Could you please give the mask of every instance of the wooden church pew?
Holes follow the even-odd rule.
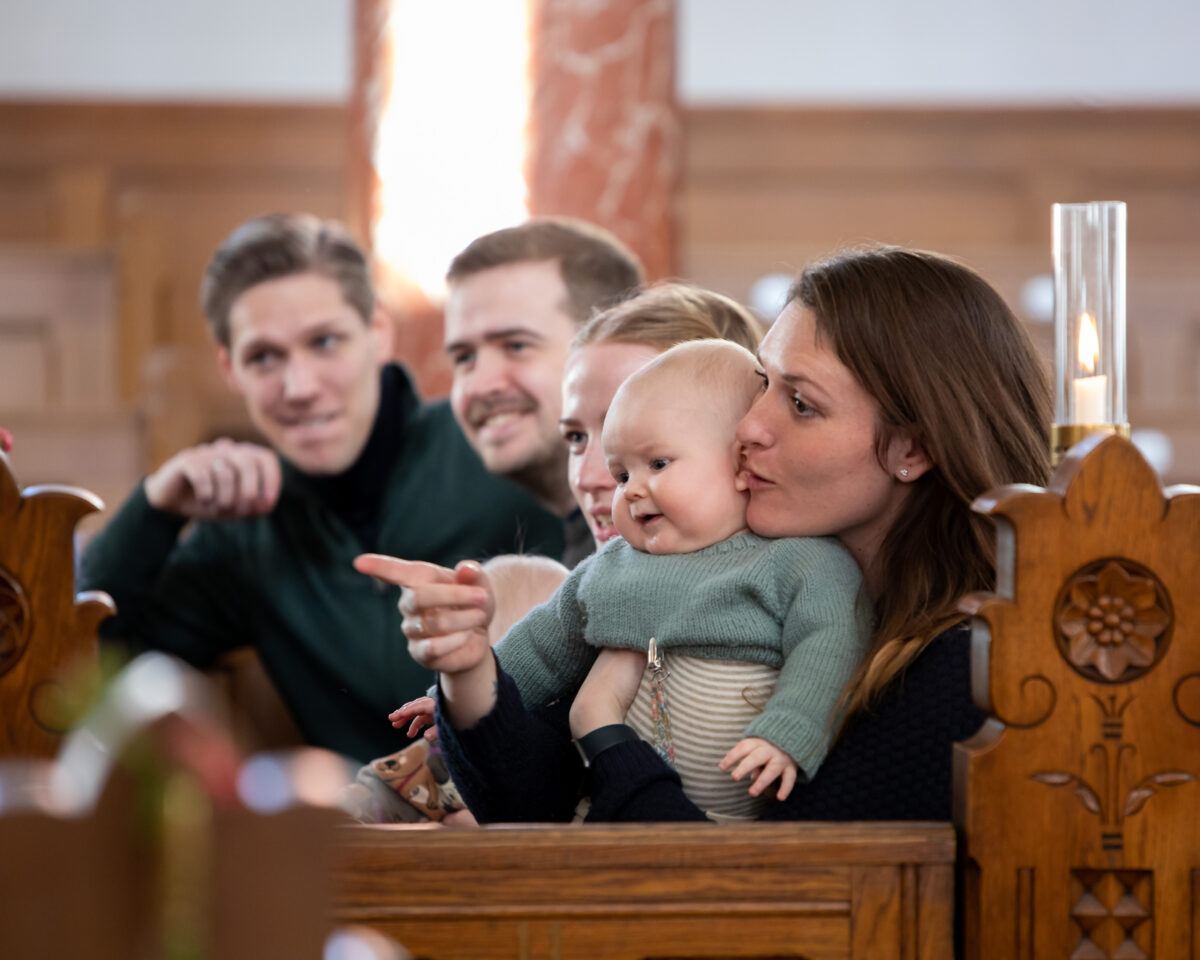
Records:
[[[961,830],[968,958],[1200,959],[1200,487],[1181,486],[1163,490],[1154,472],[1128,440],[1095,435],[1075,446],[1045,491],[1019,486],[996,490],[977,502],[976,509],[997,518],[1000,533],[997,592],[968,599],[964,607],[974,618],[972,675],[977,697],[994,717],[972,740],[956,747],[956,819]]]
[[[215,715],[206,678],[165,654],[147,653],[120,672],[81,728],[69,734],[55,760],[29,758],[0,761],[0,957],[10,960],[86,957],[107,960],[191,958],[195,960],[263,960],[319,956],[334,925],[329,911],[336,826],[345,820],[335,802],[352,770],[343,757],[311,748],[256,756],[244,762]],[[338,956],[368,960],[398,960],[406,955],[376,934],[356,937],[351,930],[344,935],[357,941]]]
[[[335,919],[372,926],[402,943],[418,957],[494,960],[542,957],[626,960],[647,957],[740,957],[877,958],[948,960],[952,955],[955,837],[950,824],[808,824],[503,826],[464,830],[401,826],[343,827],[335,876]]]
[[[104,507],[94,495],[78,488],[50,486],[20,490],[5,454],[0,452],[0,756],[53,756],[73,719],[64,678],[71,670],[93,671],[97,664],[97,624],[115,609],[108,595],[97,592],[75,595],[73,534],[79,519]]]
[[[502,827],[457,832],[430,827],[344,825],[335,830],[332,920],[366,924],[403,942],[416,956],[433,958],[818,957],[942,958],[952,956],[954,909],[963,916],[963,946],[969,958],[1200,958],[1200,609],[1200,489],[1162,489],[1152,470],[1124,439],[1094,437],[1075,448],[1045,490],[1017,487],[994,491],[976,504],[999,522],[998,590],[963,602],[973,621],[973,681],[977,699],[993,716],[978,735],[956,749],[956,824],[645,825]],[[252,876],[326,877],[321,856],[289,857],[285,840],[250,825],[233,845],[254,864],[211,890],[255,891]],[[0,902],[21,886],[20,864],[6,855]],[[956,845],[962,900],[954,903]],[[0,832],[19,822],[8,813],[0,817]],[[2,849],[31,852],[0,835]],[[125,859],[111,855],[118,878]]]

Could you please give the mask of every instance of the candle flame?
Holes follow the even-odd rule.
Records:
[[[1093,375],[1098,364],[1100,351],[1097,328],[1094,319],[1086,312],[1081,315],[1077,351],[1078,359],[1086,374]]]

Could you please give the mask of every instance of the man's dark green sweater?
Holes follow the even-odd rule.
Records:
[[[424,692],[433,676],[409,658],[397,608],[399,588],[382,585],[352,569],[353,558],[366,550],[450,566],[464,558],[484,559],[502,553],[527,552],[559,557],[563,548],[563,523],[515,484],[489,474],[463,436],[446,402],[422,404],[400,367],[384,370],[380,412],[360,460],[340,477],[310,477],[284,462],[282,494],[270,515],[225,522],[196,522],[182,539],[183,518],[151,508],[140,485],[89,547],[83,561],[81,589],[104,589],[116,600],[119,614],[102,625],[102,635],[177,654],[197,666],[206,666],[226,650],[254,646],[307,741],[364,761],[394,751],[409,741],[388,725],[387,712]]]

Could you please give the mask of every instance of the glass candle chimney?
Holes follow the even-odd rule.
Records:
[[[1128,434],[1126,405],[1125,348],[1126,206],[1121,202],[1053,204],[1053,252],[1055,287],[1056,460],[1072,445],[1090,433],[1099,432]]]

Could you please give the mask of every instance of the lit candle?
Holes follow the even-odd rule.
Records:
[[[1074,403],[1074,422],[1080,425],[1095,425],[1108,423],[1107,396],[1108,378],[1104,375],[1093,375],[1099,361],[1099,343],[1096,325],[1089,313],[1083,313],[1080,319],[1077,356],[1081,367],[1087,375],[1073,379]]]

